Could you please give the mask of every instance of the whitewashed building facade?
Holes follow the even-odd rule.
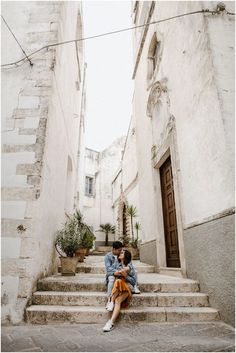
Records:
[[[124,154],[124,161],[132,160],[133,165],[123,163],[122,170],[113,183],[117,194],[115,201],[120,232],[123,233],[124,219],[118,205],[122,208],[127,201],[137,206],[141,231],[142,243],[140,247],[141,260],[156,266],[157,271],[181,272],[183,275],[200,281],[201,290],[209,294],[211,305],[220,310],[222,319],[231,324],[234,323],[234,141],[234,73],[235,51],[234,29],[235,17],[226,12],[235,13],[234,2],[225,2],[226,10],[213,14],[204,12],[138,28],[133,32],[134,62],[133,80],[135,84],[133,104],[133,116]],[[152,22],[178,15],[204,9],[217,10],[217,2],[181,1],[177,2],[153,1],[133,1],[132,16],[134,25]],[[119,196],[119,185],[122,191]]]
[[[83,184],[80,190],[81,200],[81,204],[80,209],[86,222],[93,230],[96,237],[94,246],[103,246],[105,242],[105,234],[97,231],[100,229],[100,224],[110,223],[112,225],[116,225],[116,214],[114,214],[112,181],[117,172],[118,169],[120,169],[121,157],[124,149],[125,137],[120,137],[114,141],[111,145],[104,150],[100,152],[87,148],[85,149],[84,168]],[[116,234],[113,235],[109,234],[109,245],[117,238]]]
[[[23,319],[24,310],[34,290],[38,279],[53,272],[57,266],[54,245],[55,233],[61,226],[65,219],[65,212],[71,213],[77,205],[78,186],[77,182],[79,159],[82,143],[85,94],[84,87],[85,66],[84,61],[83,42],[65,44],[40,51],[30,58],[32,65],[26,60],[16,65],[2,66],[2,267],[2,322],[17,323]],[[83,37],[82,13],[81,2],[34,1],[10,2],[2,2],[2,15],[16,36],[27,55],[47,45]],[[4,22],[2,22],[2,65],[11,63],[21,59],[24,55]]]

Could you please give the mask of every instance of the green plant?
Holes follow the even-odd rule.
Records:
[[[126,234],[124,234],[120,237],[118,238],[121,240],[124,247],[128,247],[130,244],[130,242],[131,238]]]
[[[62,251],[68,257],[72,257],[74,256],[77,249],[79,248],[81,240],[81,234],[80,229],[79,229],[77,220],[73,217],[71,217],[67,215],[67,220],[64,225],[64,226],[61,230],[57,231],[56,236],[55,245],[56,249],[60,256],[65,257],[61,252]]]
[[[67,220],[65,223],[63,228],[56,233],[55,247],[60,256],[63,256],[60,251],[61,251],[69,257],[74,257],[75,253],[79,248],[86,247],[90,248],[93,246],[93,242],[96,238],[91,230],[83,220],[83,216],[80,211],[76,210],[74,214],[70,216],[70,215],[66,214]]]
[[[114,234],[115,234],[115,226],[113,226],[109,223],[105,223],[107,224],[102,224],[101,223],[100,228],[101,229],[97,230],[105,233],[105,246],[109,245],[108,244],[108,241],[109,233]]]
[[[135,249],[139,248],[138,247],[138,241],[137,237],[134,241],[130,242],[131,247]]]
[[[137,210],[135,206],[131,205],[127,207],[127,214],[130,218],[131,222],[131,239],[132,243],[134,241],[134,237],[133,222],[133,218],[137,217]]]
[[[84,227],[82,231],[81,242],[80,247],[85,248],[91,249],[93,247],[93,243],[96,238],[90,228],[85,224],[84,223]]]
[[[137,237],[137,241],[139,238],[139,231],[141,228],[141,224],[137,222],[136,221],[135,226]]]

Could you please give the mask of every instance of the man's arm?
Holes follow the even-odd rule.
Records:
[[[106,254],[105,257],[105,262],[106,272],[107,276],[114,275],[114,273],[116,270],[116,268],[115,263],[112,262],[112,258],[108,255],[110,254]]]

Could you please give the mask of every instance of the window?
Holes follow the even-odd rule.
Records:
[[[148,56],[148,73],[147,77],[149,81],[150,80],[152,79],[154,74],[156,71],[161,59],[161,41],[158,41],[156,33],[154,33],[149,47]]]
[[[94,196],[94,179],[95,178],[86,176],[85,185],[85,194],[88,196]]]

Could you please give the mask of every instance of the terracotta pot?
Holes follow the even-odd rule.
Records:
[[[88,256],[89,254],[90,249],[88,248],[86,248],[85,256]]]
[[[74,275],[76,274],[76,270],[78,261],[78,257],[60,257],[61,265],[61,274],[64,275]]]
[[[84,260],[84,259],[86,252],[86,248],[82,248],[78,249],[75,253],[75,256],[79,258],[78,259],[79,262],[83,262]]]
[[[132,248],[131,246],[131,251],[132,259],[139,259],[139,249],[137,248]]]

